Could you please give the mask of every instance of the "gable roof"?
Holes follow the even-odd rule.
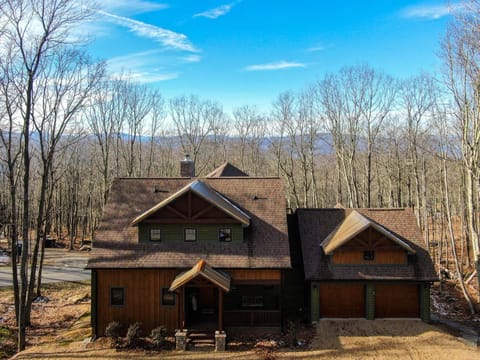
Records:
[[[297,209],[295,214],[298,222],[298,234],[301,244],[304,265],[305,279],[310,280],[394,280],[417,281],[434,281],[438,280],[431,258],[425,247],[420,230],[413,212],[409,209],[344,209],[334,208],[332,209]],[[409,258],[408,264],[364,265],[348,264],[344,265],[332,264],[329,260],[322,244],[331,234],[335,232],[353,211],[357,212],[370,222],[373,222],[380,226],[413,249],[415,254]],[[327,246],[331,242],[334,234],[324,245]]]
[[[120,178],[114,179],[100,224],[96,231],[93,246],[87,268],[190,268],[202,258],[215,268],[268,268],[275,269],[290,268],[290,254],[287,234],[285,193],[282,178],[271,178],[239,177],[237,178],[205,178],[200,181],[220,194],[232,204],[237,207],[250,218],[250,226],[244,229],[245,242],[222,242],[208,241],[186,242],[163,241],[154,244],[138,242],[138,227],[130,225],[133,220],[190,184],[192,180],[188,178]]]
[[[217,271],[207,264],[204,260],[201,260],[189,270],[180,274],[176,276],[171,285],[169,290],[174,291],[183,286],[192,280],[199,276],[201,276],[222,289],[227,292],[230,291],[230,284],[231,280],[230,276],[222,272]]]
[[[140,222],[164,207],[176,199],[190,191],[194,193],[210,203],[214,205],[235,219],[239,221],[242,225],[247,226],[250,224],[250,218],[247,214],[232,203],[222,195],[200,180],[195,180],[182,188],[143,213],[138,216],[132,221],[131,225],[138,225]]]
[[[222,177],[242,177],[249,176],[249,175],[241,170],[230,163],[226,162],[220,166],[212,171],[212,172],[206,175],[205,177],[209,178]]]
[[[320,244],[323,248],[326,255],[330,255],[337,249],[365,230],[371,227],[386,237],[402,247],[411,254],[415,254],[415,250],[412,247],[381,225],[370,219],[364,216],[354,209]]]

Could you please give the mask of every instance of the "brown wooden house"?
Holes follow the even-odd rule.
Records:
[[[92,325],[95,336],[104,336],[106,325],[115,320],[126,326],[135,322],[141,322],[145,333],[160,325],[166,326],[168,330],[199,327],[203,329],[219,330],[230,327],[245,326],[280,327],[282,319],[281,295],[285,270],[291,267],[287,231],[285,198],[282,180],[278,178],[250,177],[230,164],[225,164],[204,178],[194,178],[194,164],[187,159],[180,164],[184,175],[178,178],[120,178],[113,182],[101,222],[95,236],[94,246],[87,267],[92,270]]]
[[[294,266],[297,270],[297,281],[305,281],[305,300],[311,321],[315,321],[321,318],[420,318],[428,322],[430,315],[430,284],[438,279],[432,261],[424,245],[419,227],[412,211],[408,209],[352,209],[334,208],[332,209],[298,209],[289,222],[292,247],[292,254],[302,253],[301,263],[297,262]]]
[[[95,336],[104,336],[106,325],[115,320],[126,326],[141,321],[145,333],[160,325],[166,326],[168,330],[183,329],[221,330],[236,327],[280,327],[286,318],[305,316],[305,308],[311,322],[325,317],[362,318],[418,317],[428,321],[430,284],[437,279],[430,256],[424,247],[421,234],[412,211],[403,209],[299,209],[288,217],[288,236],[285,194],[282,180],[274,177],[251,177],[227,162],[203,178],[194,177],[194,163],[186,159],[181,164],[182,178],[123,178],[114,181],[95,240],[88,266],[92,271],[92,325]]]

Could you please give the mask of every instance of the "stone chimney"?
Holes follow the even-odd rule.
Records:
[[[193,160],[191,159],[189,154],[185,154],[185,159],[181,161],[180,166],[180,173],[181,177],[195,177],[195,164]]]

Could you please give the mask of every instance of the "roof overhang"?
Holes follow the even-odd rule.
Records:
[[[250,225],[250,217],[243,211],[222,195],[200,180],[195,180],[159,203],[138,216],[131,223],[132,226],[136,225],[148,217],[169,204],[176,199],[190,191],[191,191],[208,202],[214,205],[224,212],[238,221],[245,227]]]
[[[197,277],[200,276],[227,292],[231,290],[230,289],[231,279],[229,275],[214,269],[210,266],[203,260],[201,260],[189,270],[180,274],[176,276],[171,285],[169,290],[174,291],[180,288],[188,283]]]
[[[416,251],[408,244],[381,225],[369,219],[361,214],[357,211],[353,210],[338,227],[331,232],[322,242],[319,246],[322,246],[326,255],[330,255],[337,249],[365,230],[371,227],[392,241],[404,248],[409,254],[415,254]]]

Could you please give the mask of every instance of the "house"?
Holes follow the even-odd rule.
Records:
[[[141,321],[144,334],[161,324],[171,331],[182,328],[220,330],[231,327],[256,326],[280,328],[282,321],[281,296],[285,271],[291,267],[286,216],[286,205],[282,180],[274,177],[251,177],[228,163],[223,165],[204,178],[195,178],[193,161],[186,158],[181,164],[181,178],[120,178],[113,182],[101,222],[95,234],[95,241],[87,267],[92,270],[92,328],[95,336],[104,336],[106,325],[115,320],[126,326]]]
[[[106,325],[115,320],[126,326],[141,321],[145,333],[162,324],[169,330],[182,329],[222,330],[237,327],[266,327],[280,329],[287,319],[304,317],[313,322],[321,318],[368,318],[414,317],[429,321],[429,296],[431,283],[437,280],[432,261],[425,247],[413,212],[406,209],[297,209],[295,213],[287,215],[284,187],[281,179],[276,177],[251,177],[227,162],[203,178],[194,177],[195,164],[188,158],[181,162],[181,178],[120,178],[113,182],[87,267],[92,270],[92,328],[95,336],[104,336]]]
[[[316,321],[320,318],[384,318],[413,317],[428,321],[430,317],[430,284],[438,279],[432,261],[426,249],[413,212],[408,209],[354,209],[334,208],[332,209],[297,209],[289,222],[292,247],[292,255],[300,252],[303,256],[293,264],[297,271],[296,280],[305,284],[304,300],[311,321]]]

